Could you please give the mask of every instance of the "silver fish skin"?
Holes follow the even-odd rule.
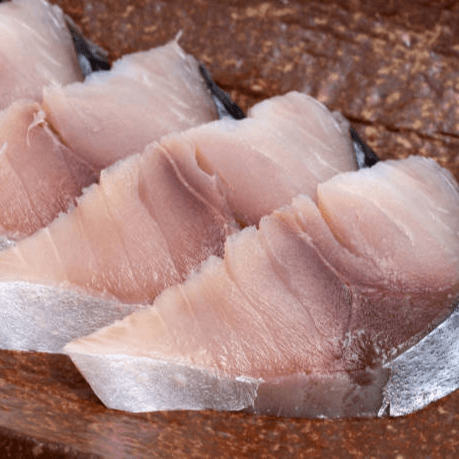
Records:
[[[378,415],[382,416],[389,415],[394,417],[407,415],[421,409],[458,389],[459,383],[459,303],[452,314],[419,342],[385,365],[391,373],[389,380],[384,390],[384,397]]]
[[[267,380],[240,375],[235,378],[223,377],[201,369],[143,357],[128,356],[122,354],[100,355],[81,352],[70,344],[64,349],[77,367],[84,370],[84,376],[102,402],[109,408],[119,410],[133,412],[146,412],[166,410],[202,410],[209,409],[229,411],[246,411],[251,413],[277,416],[321,418],[364,417],[375,416],[382,399],[382,388],[387,381],[388,371],[382,367],[368,368],[359,372],[316,373],[310,374],[301,373]]]
[[[64,345],[78,337],[83,336],[124,317],[138,310],[141,306],[123,304],[115,300],[97,297],[66,289],[23,282],[1,282],[0,290],[0,349],[48,352],[61,352]]]
[[[4,236],[0,236],[0,251],[4,250],[11,247],[15,244],[15,241],[12,240]]]

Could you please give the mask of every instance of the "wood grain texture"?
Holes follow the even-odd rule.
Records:
[[[112,60],[126,53],[162,44],[182,31],[181,45],[208,66],[215,79],[245,109],[261,99],[294,89],[305,91],[349,118],[362,136],[382,158],[404,157],[410,154],[433,156],[459,178],[459,2],[443,0],[437,2],[381,0],[308,1],[290,0],[217,1],[207,0],[137,1],[131,4],[117,0],[58,0],[58,4],[80,25],[86,35],[109,51]],[[337,421],[288,419],[253,416],[239,413],[187,412],[128,414],[106,409],[98,400],[66,356],[0,351],[0,451],[3,457],[221,457],[455,457],[459,442],[459,391],[420,412],[400,419],[341,420]]]

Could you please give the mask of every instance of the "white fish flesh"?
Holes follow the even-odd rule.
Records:
[[[215,180],[200,170],[194,160],[187,171],[183,166],[180,172],[167,152],[153,144],[143,155],[135,155],[102,172],[100,183],[87,189],[74,209],[56,219],[48,226],[1,253],[0,296],[2,300],[1,314],[5,319],[0,327],[0,347],[5,348],[59,352],[65,343],[87,332],[111,323],[115,318],[139,308],[138,303],[147,303],[166,287],[184,279],[195,266],[212,254],[221,254],[226,236],[237,229],[224,200],[216,188]],[[42,320],[33,327],[29,327],[30,317],[43,317],[43,311],[53,312],[51,320]],[[86,297],[80,304],[77,315],[72,297]],[[79,326],[72,329],[69,325],[73,314]],[[30,330],[25,335],[21,330]]]
[[[102,171],[100,182],[86,189],[77,206],[31,237],[23,240],[0,254],[0,278],[4,281],[25,281],[61,287],[72,286],[78,290],[117,299],[126,303],[147,303],[166,287],[184,279],[194,267],[212,254],[221,254],[226,236],[236,230],[236,226],[213,177],[207,175],[197,166],[193,156],[189,156],[189,165],[183,161],[180,171],[166,150],[154,143],[141,155],[135,155]]]
[[[50,86],[45,91],[44,105],[49,115],[34,101],[22,100],[0,113],[0,175],[2,179],[0,202],[0,235],[6,243],[24,238],[50,223],[61,212],[66,211],[85,187],[97,180],[101,169],[130,154],[143,151],[146,145],[166,133],[215,119],[216,113],[211,96],[199,72],[196,60],[182,51],[177,42],[173,41],[167,45],[149,51],[126,56],[115,63],[113,70],[92,75],[86,83],[77,83],[66,86]]]

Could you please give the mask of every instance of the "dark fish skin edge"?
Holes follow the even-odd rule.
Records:
[[[82,72],[85,77],[93,72],[103,70],[110,70],[111,66],[107,57],[108,53],[84,36],[77,26],[69,16],[65,15],[67,26],[70,32],[79,61]]]
[[[359,167],[361,168],[366,167],[370,167],[380,161],[380,158],[376,154],[360,137],[352,126],[350,126],[350,132],[351,138],[353,142],[354,150],[358,159],[363,153],[363,164],[360,164],[359,160]]]
[[[220,117],[229,116],[235,119],[239,120],[245,118],[246,116],[242,109],[234,102],[232,100],[228,94],[224,91],[213,81],[211,76],[209,72],[203,64],[199,64],[199,69],[208,87],[211,92],[218,109]]]

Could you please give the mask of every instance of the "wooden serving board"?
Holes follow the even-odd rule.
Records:
[[[125,2],[117,0],[58,0],[58,4],[80,25],[87,36],[109,51],[112,60],[126,53],[162,44],[182,31],[181,45],[207,65],[216,80],[245,109],[261,99],[295,89],[307,92],[350,119],[363,138],[383,158],[398,158],[413,154],[432,156],[459,177],[459,2],[414,0],[410,2],[393,0],[367,2],[362,0],[325,1],[273,0],[233,1],[187,0]],[[419,412],[401,419],[331,420],[287,419],[248,415],[243,413],[185,412],[131,414],[105,409],[66,356],[0,350],[0,457],[111,457],[372,457],[455,457],[459,442],[459,391]]]

